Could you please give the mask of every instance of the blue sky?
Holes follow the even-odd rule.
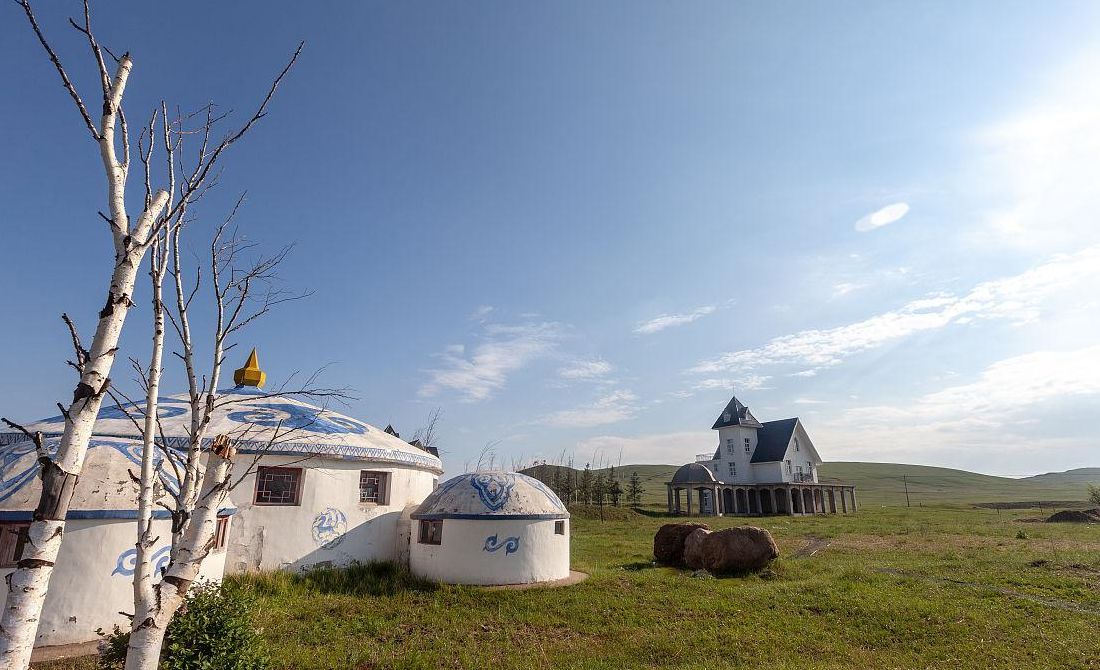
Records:
[[[193,3],[188,6],[101,2],[95,17],[101,41],[135,57],[126,106],[133,119],[161,99],[190,110],[212,100],[242,116],[302,38],[307,48],[266,119],[227,160],[220,187],[199,206],[190,244],[197,254],[238,193],[248,190],[241,229],[269,249],[297,245],[282,274],[286,287],[315,291],[244,334],[273,380],[327,365],[323,381],[357,391],[345,412],[410,433],[438,406],[445,465],[458,472],[490,441],[506,463],[573,455],[580,462],[683,462],[714,448],[710,425],[734,389],[762,421],[799,415],[826,460],[901,461],[1017,475],[1098,464],[1094,423],[1100,407],[1100,232],[1095,168],[1100,150],[1100,8],[1094,3],[688,3]],[[99,157],[23,18],[13,5],[0,25],[0,53],[9,68],[0,181],[7,278],[2,292],[9,326],[0,332],[0,404],[3,415],[26,419],[50,415],[72,388],[62,310],[90,333],[103,291],[110,239],[95,214],[105,200]],[[41,2],[40,20],[88,98],[95,85],[84,45],[64,21],[79,5]],[[149,343],[147,296],[141,296],[124,335],[124,354],[144,357]],[[170,368],[165,386],[183,388],[179,373]]]

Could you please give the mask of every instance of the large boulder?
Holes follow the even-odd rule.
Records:
[[[683,562],[685,566],[694,570],[706,569],[705,556],[703,548],[708,536],[712,534],[711,531],[705,528],[698,528],[688,534],[684,541]]]
[[[675,523],[663,525],[657,532],[654,538],[653,552],[657,562],[668,565],[679,566],[683,565],[685,538],[697,529],[710,530],[706,524],[689,522],[687,523]]]
[[[779,550],[769,531],[757,527],[743,526],[710,533],[703,538],[701,549],[703,557],[703,568],[714,574],[743,573],[762,569],[779,556]]]

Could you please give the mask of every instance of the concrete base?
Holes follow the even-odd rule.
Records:
[[[571,570],[568,577],[557,580],[522,584],[501,585],[481,587],[487,590],[522,590],[538,588],[553,588],[573,585],[582,582],[590,576],[586,573]]]

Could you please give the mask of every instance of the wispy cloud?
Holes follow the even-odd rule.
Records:
[[[604,463],[618,463],[621,455],[621,462],[625,464],[653,463],[658,464],[681,464],[692,459],[695,454],[713,452],[715,447],[715,437],[710,430],[697,430],[635,436],[604,435],[588,438],[577,443],[575,451],[581,462]]]
[[[707,378],[697,381],[691,388],[696,391],[719,390],[757,390],[765,388],[765,384],[772,378],[770,376],[754,374],[750,374],[735,378],[724,377],[720,378]]]
[[[743,372],[773,365],[796,365],[805,369],[795,375],[808,376],[811,371],[837,365],[847,358],[919,332],[942,328],[952,323],[963,323],[977,319],[1004,319],[1019,323],[1038,319],[1044,300],[1059,291],[1083,282],[1094,284],[1100,273],[1100,244],[1074,254],[1057,256],[1021,274],[979,284],[962,296],[944,293],[914,300],[898,308],[855,323],[823,330],[813,329],[774,338],[761,347],[725,353],[712,361],[703,361],[690,370],[696,373]]]
[[[483,321],[494,311],[494,307],[490,305],[480,305],[467,317],[471,320],[478,321]]]
[[[633,331],[637,334],[653,334],[669,328],[685,325],[693,322],[716,311],[717,307],[713,305],[708,305],[699,308],[689,313],[679,314],[663,314],[647,321],[638,324]]]
[[[857,458],[888,460],[906,454],[905,458],[973,467],[986,472],[1003,469],[1007,453],[1013,450],[1027,450],[1025,472],[1032,471],[1036,449],[1051,449],[1051,456],[1075,447],[1082,455],[1094,453],[1091,430],[1085,426],[1078,432],[1089,436],[1084,442],[1042,428],[1044,412],[1054,411],[1077,398],[1100,396],[1100,344],[1073,350],[1042,350],[1006,358],[987,366],[973,381],[952,386],[894,405],[875,405],[850,408],[825,420],[818,428],[819,442],[831,450],[830,459]],[[1043,436],[1039,439],[1029,432],[1036,430]]]
[[[569,380],[590,381],[603,378],[614,370],[613,366],[605,360],[598,358],[587,360],[577,360],[572,362],[559,370],[559,376]]]
[[[637,397],[630,390],[617,390],[599,398],[594,403],[556,412],[544,418],[541,423],[557,427],[591,427],[616,423],[634,417],[637,412]]]
[[[514,325],[491,324],[484,327],[484,341],[469,351],[462,345],[449,345],[437,357],[442,363],[436,368],[428,370],[429,379],[419,390],[420,397],[432,397],[447,389],[458,391],[464,402],[485,401],[506,384],[509,375],[532,362],[553,352],[562,336],[562,326],[554,322]]]
[[[883,207],[860,218],[854,225],[855,230],[861,232],[867,232],[896,222],[903,218],[910,210],[909,204],[902,202],[898,202]]]

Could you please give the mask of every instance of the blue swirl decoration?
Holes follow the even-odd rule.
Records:
[[[123,406],[113,405],[101,407],[96,419],[127,419],[143,415],[144,402],[138,403],[137,402]],[[158,415],[161,419],[181,416],[188,411],[189,403],[185,400],[163,397],[158,397]],[[59,415],[44,419],[39,423],[64,423],[64,417]]]
[[[227,418],[234,422],[270,427],[280,426],[286,429],[295,429],[322,434],[362,434],[368,432],[365,425],[351,419],[322,413],[319,409],[288,403],[256,403],[242,409],[228,413]]]
[[[470,483],[477,493],[482,503],[491,511],[499,511],[507,502],[515,482],[514,476],[510,474],[494,473],[476,474],[470,479]]]
[[[484,545],[483,550],[491,553],[496,552],[503,547],[505,551],[505,555],[511,554],[517,552],[519,547],[520,541],[519,537],[506,537],[503,542],[498,541],[498,535],[494,534],[486,538]]]
[[[137,548],[131,548],[124,551],[118,556],[115,568],[110,575],[133,576],[136,570],[137,552]],[[164,546],[155,552],[150,559],[154,569],[154,575],[159,577],[166,568],[170,560],[170,546]]]
[[[0,448],[0,501],[6,500],[35,478],[39,469],[37,461],[32,459],[28,467],[16,472],[11,472],[16,464],[28,454],[35,452],[35,445],[28,440]]]
[[[330,507],[318,514],[313,521],[311,526],[313,539],[322,549],[333,549],[343,541],[347,531],[347,521],[346,516],[341,510]]]

